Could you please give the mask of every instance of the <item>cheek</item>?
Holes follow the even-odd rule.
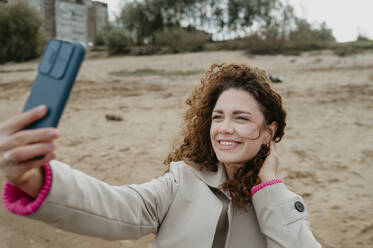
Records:
[[[212,140],[215,135],[217,134],[218,130],[218,126],[216,124],[212,123],[211,122],[210,131],[210,139]]]
[[[256,139],[260,136],[261,130],[261,129],[260,125],[257,125],[253,123],[251,124],[237,127],[236,132],[242,137],[244,137],[250,139]]]

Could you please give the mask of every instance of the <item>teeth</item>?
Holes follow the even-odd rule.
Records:
[[[236,144],[235,142],[226,142],[222,141],[219,143],[223,146],[232,146]]]

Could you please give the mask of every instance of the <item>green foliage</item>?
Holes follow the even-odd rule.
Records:
[[[333,48],[332,44],[335,44],[335,39],[330,28],[328,28],[325,23],[322,23],[319,28],[312,28],[310,24],[304,19],[298,19],[294,17],[295,25],[295,29],[286,32],[285,26],[286,22],[272,24],[251,35],[246,37],[248,48],[248,52],[252,54],[288,54],[297,55],[305,51]]]
[[[284,7],[280,1],[268,0],[258,0],[254,1],[244,0],[228,0],[228,17],[227,26],[235,30],[242,28],[251,26],[255,21],[262,20],[268,25],[272,20],[274,18],[273,13],[273,9],[278,9]]]
[[[115,27],[108,30],[105,34],[105,43],[107,47],[109,54],[109,55],[122,54],[127,54],[130,52],[131,48],[131,41],[129,37],[129,34],[122,28]]]
[[[159,7],[156,3],[156,1],[146,0],[142,2],[133,1],[125,5],[121,12],[119,19],[123,26],[127,29],[134,34],[134,39],[133,43],[138,44],[143,44],[146,39],[154,40],[154,32],[163,28],[163,20],[161,16],[161,11]]]
[[[353,46],[339,46],[335,48],[333,52],[334,52],[335,55],[342,57],[348,56],[362,52],[361,51],[361,50]]]
[[[268,28],[260,33],[255,33],[252,35],[246,38],[247,44],[249,48],[249,53],[254,54],[275,54],[280,53],[284,45],[284,39],[283,39],[276,34],[278,34],[276,29],[272,29]]]
[[[352,42],[346,44],[351,44],[357,48],[362,49],[373,49],[373,40],[366,40],[368,41],[364,41]]]
[[[304,19],[296,19],[296,29],[290,32],[289,36],[289,40],[293,42],[299,43],[300,42],[310,42],[308,43],[317,42],[336,42],[335,38],[332,33],[332,30],[327,27],[325,22],[321,24],[319,28],[312,28],[310,23],[309,23]]]
[[[105,32],[103,31],[104,32],[99,32],[96,36],[94,40],[94,46],[104,46],[105,44]]]
[[[359,33],[356,39],[356,41],[360,42],[363,41],[369,41],[370,39],[368,37],[363,34]]]
[[[161,32],[170,27],[181,26],[181,23],[201,29],[211,28],[218,30],[226,29],[235,30],[241,30],[251,26],[255,22],[262,22],[267,24],[277,16],[276,10],[284,7],[280,0],[257,0],[253,1],[243,0],[170,0],[145,0],[141,1],[132,1],[126,4],[121,11],[119,22],[135,36],[134,44],[155,43],[155,32]]]
[[[356,44],[341,45],[337,43],[331,29],[324,23],[317,26],[312,25],[305,20],[297,18],[292,7],[279,0],[144,0],[137,1],[128,1],[122,10],[118,22],[131,33],[132,43],[137,45],[131,48],[130,53],[136,55],[144,55],[207,50],[245,50],[253,54],[291,54],[296,55],[306,51],[326,49],[331,49],[340,56],[344,56],[357,53],[370,48],[371,44],[367,38],[360,35]],[[206,29],[220,31],[243,31],[254,25],[258,31],[252,33],[246,37],[227,41],[211,42],[211,35],[195,29]],[[181,24],[188,25],[189,28],[183,28]]]
[[[19,62],[31,59],[37,57],[41,54],[46,43],[46,37],[41,33],[40,29],[42,22],[36,11],[25,2],[21,1],[13,3],[5,4],[0,4],[0,63],[11,61]]]
[[[348,42],[336,44],[334,47],[334,54],[335,54],[341,57],[353,55],[361,53],[367,50],[373,50],[373,41],[369,40],[364,40],[362,41]]]
[[[196,30],[190,27],[189,28],[174,27],[168,28],[162,31],[155,32],[155,45],[168,47],[172,53],[186,52],[201,51],[206,43],[211,42],[211,35],[205,32]]]
[[[208,43],[204,45],[204,50],[207,51],[226,50],[246,50],[248,46],[247,44],[247,40],[242,38],[238,38],[236,39],[221,41],[216,41]]]

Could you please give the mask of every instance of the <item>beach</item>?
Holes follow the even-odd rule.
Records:
[[[152,56],[128,56],[108,57],[91,53],[84,62],[59,125],[60,137],[57,142],[57,159],[94,177],[113,185],[136,184],[146,182],[163,174],[168,167],[162,163],[179,136],[182,115],[185,109],[184,103],[194,86],[198,84],[203,72],[213,63],[231,62],[250,64],[267,70],[271,75],[282,78],[283,82],[271,84],[282,96],[287,115],[287,124],[284,137],[278,145],[281,165],[279,175],[289,189],[301,195],[307,204],[311,230],[324,248],[364,248],[373,247],[373,145],[373,51],[346,57],[339,57],[328,51],[318,51],[305,53],[299,56],[250,56],[241,51],[220,51]],[[137,248],[148,247],[154,235],[149,235],[138,240],[120,241],[106,241],[96,238],[86,237],[62,231],[42,223],[10,214],[1,206],[0,211],[0,248],[88,247],[99,248]],[[37,72],[38,60],[23,63],[0,65],[0,122],[22,111],[22,107]],[[4,180],[0,177],[1,186]]]

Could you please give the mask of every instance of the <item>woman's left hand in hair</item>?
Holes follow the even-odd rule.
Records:
[[[272,140],[270,143],[269,153],[263,164],[263,165],[258,174],[259,180],[260,178],[260,183],[263,183],[269,181],[273,179],[278,179],[277,175],[280,162],[279,161],[279,155],[274,141]]]

